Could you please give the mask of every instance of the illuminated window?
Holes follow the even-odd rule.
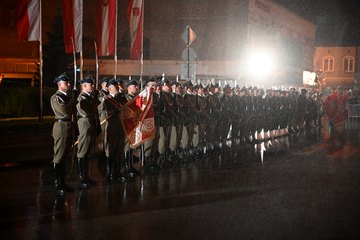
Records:
[[[346,57],[344,57],[343,62],[343,66],[344,72],[354,72],[354,57],[348,56]]]
[[[324,72],[333,72],[334,70],[334,57],[324,57],[323,62],[323,66]]]

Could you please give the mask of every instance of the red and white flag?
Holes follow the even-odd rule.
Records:
[[[127,16],[129,24],[130,37],[131,41],[131,45],[130,58],[134,60],[139,60],[141,59],[142,51],[143,23],[143,14],[144,4],[143,0],[128,0]]]
[[[97,0],[97,11],[96,15],[97,19],[97,41],[98,47],[98,56],[105,56],[114,55],[115,51],[115,42],[116,20],[116,6],[117,8],[116,0]]]
[[[19,39],[25,41],[40,41],[40,16],[41,12],[40,7],[40,0],[21,0],[19,7],[19,17],[17,26]]]
[[[82,51],[82,45],[83,23],[83,0],[62,0],[63,12],[64,39],[65,47],[65,53],[73,53],[73,47],[72,40],[73,38],[75,48],[75,52],[79,52]]]
[[[149,89],[145,89],[138,95],[124,106],[121,115],[121,120],[125,133],[130,144],[134,147],[136,147],[151,139],[155,138],[155,123],[154,119],[153,98],[153,88]]]

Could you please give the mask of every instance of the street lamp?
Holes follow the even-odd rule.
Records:
[[[247,70],[248,76],[256,80],[257,84],[261,80],[265,80],[267,76],[271,75],[274,72],[276,64],[276,60],[273,54],[269,51],[262,49],[258,49],[260,50],[253,50],[249,51],[249,53],[247,57]]]

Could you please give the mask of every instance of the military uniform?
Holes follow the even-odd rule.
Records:
[[[78,102],[76,106],[77,110],[78,120],[77,122],[79,130],[78,143],[78,150],[77,154],[78,160],[78,168],[80,180],[80,186],[85,189],[91,186],[95,186],[97,183],[88,177],[88,171],[91,152],[94,148],[95,140],[98,129],[96,129],[98,125],[99,127],[97,113],[98,99],[96,95],[93,91],[89,92],[82,90],[78,97]],[[91,77],[80,80],[81,85],[89,84],[93,86],[94,83]]]
[[[175,107],[176,119],[175,117],[176,137],[176,147],[177,155],[179,154],[180,150],[180,145],[181,145],[183,129],[186,117],[185,112],[185,103],[184,98],[181,92],[176,92],[172,95],[174,96]],[[178,83],[176,83],[176,87],[178,88],[180,84]]]
[[[124,152],[125,144],[125,134],[122,127],[120,119],[119,114],[123,106],[127,102],[126,98],[124,94],[119,92],[115,94],[109,93],[104,99],[104,105],[108,116],[106,130],[106,142],[108,143],[106,151],[106,179],[108,183],[112,182],[113,178],[113,172],[115,176],[115,180],[123,182],[126,180],[121,174],[121,165],[123,161]],[[108,87],[117,85],[116,81],[112,78],[107,85]]]
[[[68,191],[74,190],[65,184],[65,166],[66,162],[73,138],[73,130],[72,117],[75,112],[76,97],[75,94],[69,95],[69,91],[65,92],[61,90],[59,90],[51,97],[50,101],[52,109],[55,115],[55,122],[53,126],[52,135],[54,142],[54,154],[53,159],[54,167],[55,189],[58,193],[62,194]],[[66,84],[69,84],[69,79],[65,73],[55,78],[55,83],[59,84],[59,82],[66,82]]]
[[[210,91],[209,93],[206,97],[206,102],[207,112],[209,116],[209,120],[211,120],[207,123],[206,134],[206,139],[208,144],[212,144],[211,145],[213,148],[218,138],[216,129],[218,129],[218,125],[220,118],[220,112],[218,108],[219,104],[218,103],[218,97],[214,94],[213,90],[214,86],[210,84],[209,89],[210,87]]]
[[[108,81],[109,79],[106,77],[104,77],[101,81],[101,86],[105,85],[99,92],[98,99],[99,100],[98,111],[99,118],[101,129],[101,135],[100,133],[99,138],[97,141],[101,146],[101,151],[104,152],[107,148],[106,146],[108,145],[107,141],[106,132],[107,122],[106,120],[108,116],[107,112],[104,105],[104,99],[109,93],[107,89],[106,90],[106,85]],[[105,155],[107,154],[106,152]]]
[[[184,96],[185,114],[186,118],[185,119],[185,124],[187,131],[188,138],[187,140],[186,147],[188,151],[192,146],[194,132],[197,119],[196,118],[197,111],[196,106],[196,97],[192,92],[193,85],[192,84],[190,80],[186,85],[187,90]]]
[[[129,140],[126,140],[125,145],[125,162],[127,170],[128,177],[132,178],[133,177],[137,175],[140,175],[140,171],[134,168],[133,163],[134,165],[134,150],[130,145],[128,141]],[[135,98],[135,95],[133,94],[128,92],[125,96],[126,96],[127,101],[130,101]],[[130,80],[126,85],[127,88],[132,85],[137,86],[138,86],[138,83],[134,80]]]

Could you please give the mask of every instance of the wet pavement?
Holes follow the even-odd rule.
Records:
[[[233,146],[220,154],[213,153],[204,159],[168,169],[162,169],[158,174],[145,174],[128,183],[108,185],[104,183],[102,168],[95,162],[91,175],[99,184],[87,191],[78,190],[65,196],[56,196],[52,190],[52,172],[48,163],[18,168],[5,168],[0,171],[0,233],[1,239],[247,239],[358,239],[360,235],[360,135],[358,131],[344,131],[338,128],[335,134],[329,134],[326,128],[322,128],[320,132],[299,133],[267,142],[261,145]],[[70,173],[68,183],[73,186],[77,187],[77,178],[75,173]]]

